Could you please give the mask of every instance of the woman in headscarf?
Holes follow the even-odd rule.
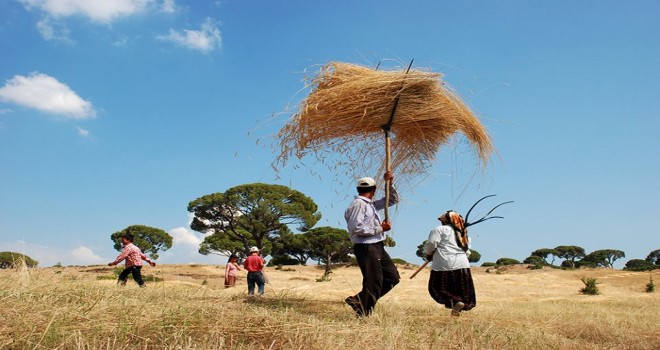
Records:
[[[472,309],[476,304],[476,297],[468,259],[470,253],[469,248],[469,241],[463,217],[451,209],[439,217],[441,224],[432,230],[424,247],[427,260],[432,261],[432,267],[428,287],[431,297],[437,302],[452,310],[451,316],[460,316],[460,312]]]

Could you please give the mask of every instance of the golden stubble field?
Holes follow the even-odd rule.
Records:
[[[270,280],[264,297],[247,299],[244,271],[234,289],[223,289],[224,267],[207,265],[160,265],[155,267],[144,266],[143,273],[163,278],[164,282],[152,282],[142,290],[131,280],[126,287],[118,287],[114,281],[97,279],[114,275],[112,267],[98,266],[6,270],[0,271],[0,349],[524,349],[660,349],[660,294],[643,291],[650,277],[660,283],[660,271],[649,273],[602,269],[566,271],[553,269],[527,270],[523,265],[499,269],[473,268],[478,303],[477,307],[458,318],[449,317],[449,311],[435,304],[426,291],[428,272],[421,272],[413,281],[408,278],[416,266],[398,266],[403,280],[394,290],[380,301],[373,317],[357,320],[342,300],[360,289],[361,277],[358,267],[335,267],[329,281],[317,282],[323,271],[318,266],[294,266],[282,269],[265,268]],[[577,291],[583,286],[580,277],[596,277],[600,283],[601,296],[584,296]]]

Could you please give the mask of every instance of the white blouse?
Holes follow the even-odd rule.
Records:
[[[432,269],[436,271],[448,271],[466,268],[470,268],[468,259],[469,251],[465,252],[457,245],[454,229],[450,226],[446,225],[440,225],[433,229],[430,233],[427,241],[424,247],[425,254],[429,255],[433,254]]]

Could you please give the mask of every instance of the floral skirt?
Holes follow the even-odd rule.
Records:
[[[460,301],[465,304],[463,310],[467,311],[476,306],[476,298],[475,291],[470,268],[447,271],[436,271],[432,270],[429,280],[428,289],[430,295],[437,303],[442,304],[447,308],[452,308],[454,304]]]

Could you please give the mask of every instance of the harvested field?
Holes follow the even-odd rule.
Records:
[[[103,349],[381,349],[657,349],[660,336],[660,298],[657,293],[644,293],[650,274],[606,269],[566,271],[550,269],[527,270],[522,265],[500,269],[473,268],[478,301],[477,307],[459,318],[451,318],[448,311],[437,306],[426,293],[427,271],[410,281],[413,266],[400,266],[401,283],[379,302],[376,313],[368,319],[356,319],[342,300],[360,287],[360,273],[358,267],[336,267],[329,282],[314,282],[324,272],[317,266],[295,266],[293,272],[266,268],[271,282],[264,297],[247,299],[244,273],[234,289],[223,289],[223,268],[215,266],[164,265],[144,268],[144,273],[163,278],[165,282],[149,283],[147,288],[140,290],[134,282],[121,289],[112,280],[97,280],[97,276],[112,275],[112,269],[98,266],[32,269],[27,271],[1,270],[0,349],[52,349],[56,348]],[[583,276],[598,278],[602,295],[586,296],[578,293]],[[654,272],[654,280],[660,280],[660,273]]]

